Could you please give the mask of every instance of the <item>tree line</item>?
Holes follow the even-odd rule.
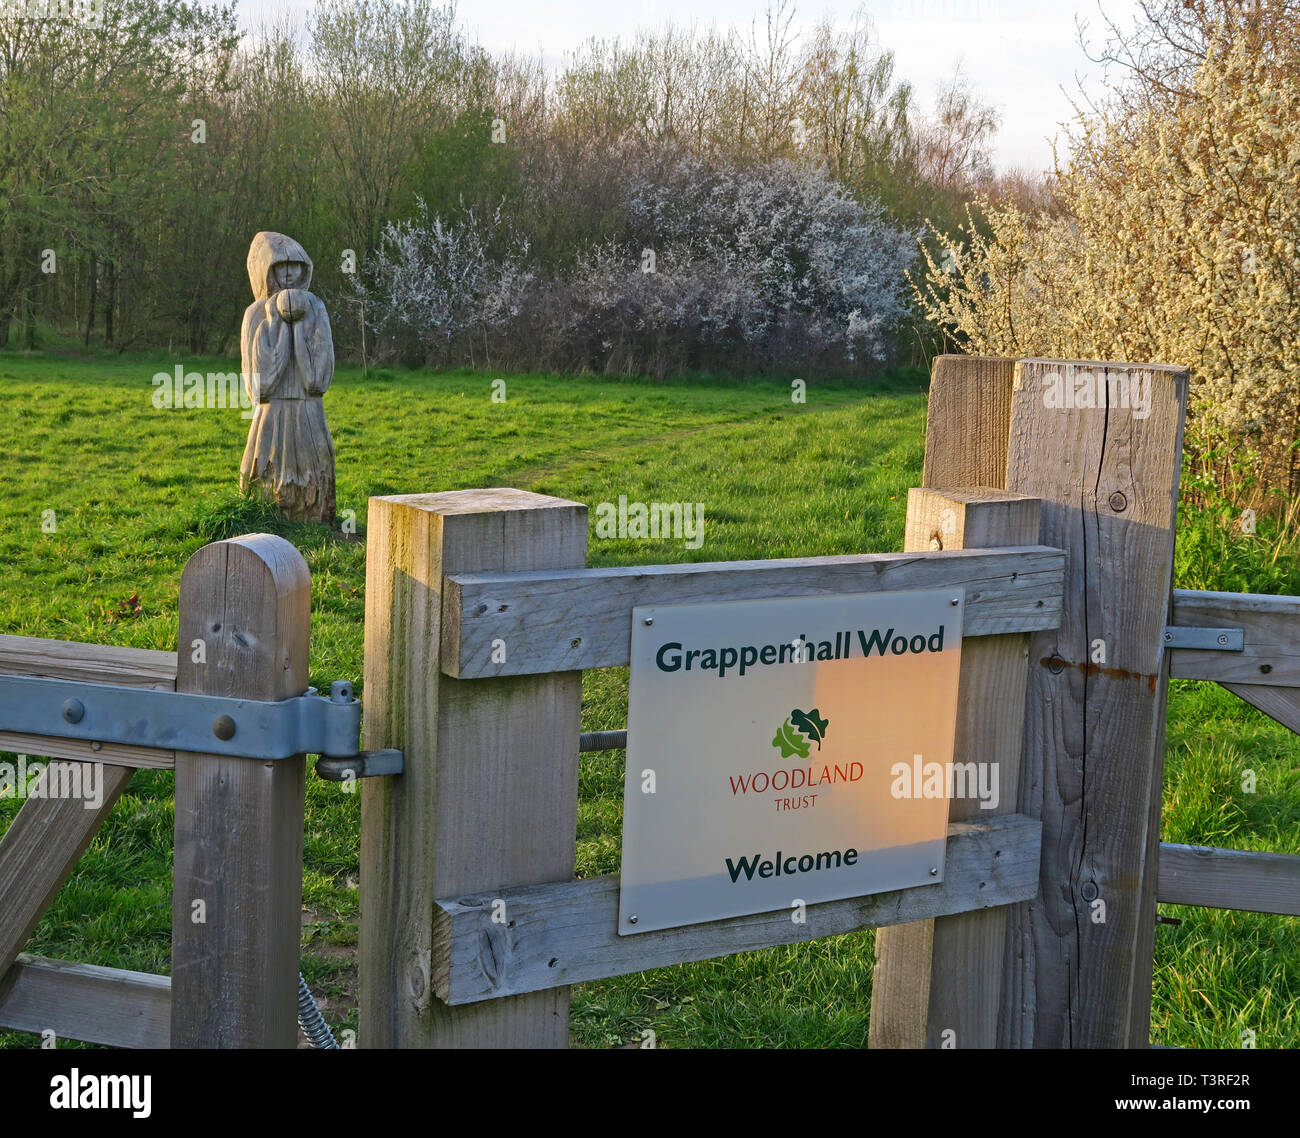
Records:
[[[694,366],[759,368],[813,356],[831,367],[860,367],[913,350],[928,335],[904,286],[926,219],[952,228],[977,190],[1031,208],[1042,201],[1042,182],[1023,175],[995,176],[987,158],[997,119],[958,74],[926,110],[862,15],[845,27],[826,20],[797,37],[788,1],[744,29],[695,31],[669,26],[627,42],[589,40],[551,72],[535,56],[489,53],[468,37],[455,9],[425,0],[325,0],[301,20],[239,34],[233,6],[127,0],[103,8],[101,26],[24,18],[18,8],[0,7],[0,345],[36,347],[45,331],[118,348],[162,346],[197,354],[231,351],[248,297],[244,260],[253,233],[273,229],[296,236],[316,260],[313,288],[329,303],[340,354],[414,360],[668,372]]]

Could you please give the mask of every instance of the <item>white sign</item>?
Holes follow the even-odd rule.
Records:
[[[952,770],[964,592],[951,589],[741,601],[635,608],[633,616],[619,933],[629,934],[781,909],[799,921],[805,905],[942,881],[948,811],[948,779],[923,773]]]

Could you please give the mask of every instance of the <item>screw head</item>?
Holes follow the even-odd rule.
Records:
[[[635,913],[631,915],[629,915],[628,920],[629,924],[636,924],[638,921],[638,917]]]
[[[1127,506],[1127,500],[1125,495],[1119,491],[1115,491],[1110,495],[1109,502],[1112,509],[1117,512],[1121,512],[1125,510]]]
[[[85,708],[81,701],[71,698],[63,702],[61,709],[62,718],[70,724],[77,724],[84,718]]]
[[[649,626],[653,625],[653,617],[645,617],[644,620],[644,625]]]
[[[929,875],[933,877],[937,877],[939,872],[938,867],[931,867],[929,871]]]
[[[1217,643],[1220,645],[1226,645],[1228,642],[1228,638],[1226,634],[1220,634],[1217,638]]]
[[[1054,654],[1048,661],[1049,670],[1054,674],[1059,674],[1064,670],[1065,662],[1058,654]]]
[[[234,737],[236,730],[236,725],[233,719],[227,715],[222,715],[213,720],[212,729],[215,736],[222,741],[227,741]]]
[[[959,606],[960,602],[960,598],[952,598],[950,601],[950,606],[955,607]]]
[[[99,741],[95,741],[90,744],[92,751],[97,752],[102,749],[102,745]]]

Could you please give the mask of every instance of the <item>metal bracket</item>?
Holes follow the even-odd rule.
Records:
[[[333,758],[354,758],[359,752],[361,706],[349,682],[333,682],[329,698],[318,696],[313,687],[306,695],[273,702],[123,686],[0,674],[0,731],[275,761],[307,752]]]
[[[345,781],[352,778],[378,777],[403,773],[404,756],[400,750],[384,749],[383,750],[361,751],[350,757],[322,757],[317,760],[315,771],[318,776],[329,781]]]
[[[1166,626],[1163,638],[1164,647],[1169,648],[1220,651],[1244,651],[1244,630],[1239,628],[1192,627],[1184,626]]]

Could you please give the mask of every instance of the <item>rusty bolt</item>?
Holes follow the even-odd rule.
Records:
[[[1064,669],[1066,661],[1057,654],[1053,654],[1048,661],[1049,670],[1054,674],[1060,674]]]

